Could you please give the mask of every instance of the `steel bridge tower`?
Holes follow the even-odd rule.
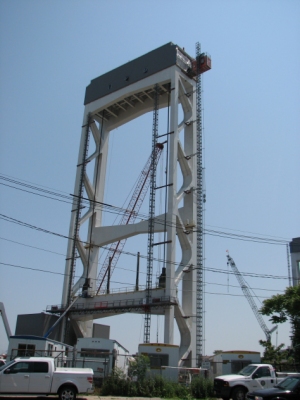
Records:
[[[148,315],[164,315],[164,343],[174,344],[174,324],[176,320],[180,334],[179,365],[196,366],[199,359],[201,333],[202,303],[201,297],[202,279],[202,259],[199,266],[199,253],[202,258],[202,244],[196,243],[199,238],[198,228],[202,236],[202,221],[197,204],[199,197],[197,185],[202,182],[202,169],[199,176],[199,155],[202,151],[202,144],[199,140],[199,102],[196,94],[201,91],[197,77],[211,68],[210,57],[198,50],[195,59],[174,43],[168,43],[93,80],[86,89],[82,130],[75,184],[62,297],[62,304],[48,307],[47,311],[63,315],[67,310],[67,318],[63,318],[61,340],[67,340],[69,321],[78,337],[92,337],[93,319],[111,316],[128,311]],[[169,131],[162,135],[168,146],[166,189],[166,210],[162,215],[149,215],[149,220],[120,226],[102,226],[102,215],[104,208],[105,179],[108,161],[108,144],[111,131],[148,112],[154,112],[153,143],[161,140],[157,133],[157,111],[169,106]],[[148,245],[154,247],[153,234],[164,232],[165,257],[164,261],[165,275],[165,284],[158,287],[152,287],[152,265],[147,266],[147,290],[133,290],[131,294],[97,292],[99,248],[136,235],[148,234]],[[75,282],[75,268],[78,257],[83,267],[82,276]],[[90,156],[88,150],[91,140],[95,150]],[[145,327],[146,340],[150,340],[148,327]],[[83,206],[89,207],[83,216]],[[150,205],[150,214],[156,210]],[[150,201],[154,202],[154,197],[150,193]],[[178,297],[178,286],[182,295]]]

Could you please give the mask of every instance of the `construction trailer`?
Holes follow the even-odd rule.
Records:
[[[114,368],[117,368],[123,372],[126,377],[128,373],[129,357],[129,351],[118,342],[116,340],[100,338],[79,338],[76,346],[75,367],[81,367],[92,368],[94,372],[94,377],[95,383],[101,383],[105,378],[111,374]]]
[[[7,356],[7,361],[15,359],[17,357],[54,357],[57,361],[57,366],[62,366],[66,363],[68,358],[73,351],[73,347],[63,343],[51,339],[38,336],[30,335],[18,335],[14,336],[11,336],[9,340],[9,344]]]
[[[179,358],[179,346],[175,345],[159,343],[145,343],[139,344],[138,351],[139,355],[149,356],[150,365],[149,376],[160,375],[165,378],[177,382],[179,378],[178,360]]]
[[[212,357],[212,368],[210,371],[209,375],[211,378],[222,375],[238,373],[242,368],[252,363],[261,363],[261,359],[260,352],[253,351],[235,350],[230,351],[223,351],[217,354]]]

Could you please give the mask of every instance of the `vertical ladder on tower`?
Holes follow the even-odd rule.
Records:
[[[203,161],[203,138],[202,115],[202,83],[201,74],[211,69],[211,57],[206,53],[201,53],[201,46],[198,41],[196,44],[196,59],[193,64],[193,71],[196,72],[196,110],[197,132],[197,256],[197,272],[196,295],[196,348],[197,366],[201,365],[203,349],[204,336],[203,332],[204,318],[204,298],[203,294],[204,290],[204,210],[203,203],[205,203],[205,197],[203,181],[204,170]]]
[[[202,91],[200,65],[201,46],[197,41],[196,46],[197,78],[196,76],[196,110],[197,132],[197,272],[196,295],[196,349],[197,365],[199,366],[202,360],[203,330],[203,179],[202,134]]]
[[[155,197],[156,175],[155,150],[157,145],[158,129],[158,121],[159,99],[159,94],[158,85],[155,85],[154,96],[153,124],[152,133],[152,157],[150,177],[150,187],[149,210],[148,238],[147,268],[146,293],[145,315],[144,330],[144,343],[150,343],[151,308],[148,306],[151,302],[152,292],[151,294],[152,286],[153,262],[154,227],[155,209]]]

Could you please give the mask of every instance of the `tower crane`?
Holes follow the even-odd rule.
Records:
[[[131,223],[133,223],[136,218],[144,199],[150,184],[150,173],[152,166],[152,158],[153,160],[152,153],[151,154],[139,176],[134,192],[124,213],[119,224],[120,225],[125,225]],[[117,242],[112,243],[109,249],[101,269],[98,275],[97,282],[98,288],[96,294],[98,294],[103,284],[107,278],[108,270],[109,268],[111,275],[120,256],[122,250],[126,242],[126,238]],[[163,148],[163,143],[157,143],[154,152],[154,159],[157,166],[158,162]]]
[[[266,336],[267,341],[271,343],[271,334],[277,329],[277,325],[275,326],[270,330],[267,327],[254,301],[247,284],[246,283],[242,275],[239,271],[235,264],[234,260],[231,258],[229,254],[227,254],[227,265],[230,265],[241,287],[244,294],[250,305],[259,324]]]

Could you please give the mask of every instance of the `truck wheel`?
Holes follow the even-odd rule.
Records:
[[[74,387],[70,386],[63,386],[59,391],[59,399],[62,400],[75,400],[76,398],[76,390]]]
[[[232,393],[232,400],[245,400],[246,393],[247,393],[245,389],[242,387],[238,387],[234,389]]]

